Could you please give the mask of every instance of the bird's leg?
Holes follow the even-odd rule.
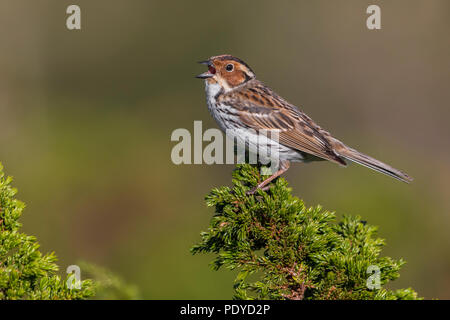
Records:
[[[268,184],[288,170],[290,166],[290,162],[288,161],[280,161],[280,169],[268,178],[263,181],[255,187],[246,193],[250,195],[254,194],[258,189],[266,190],[269,188]]]

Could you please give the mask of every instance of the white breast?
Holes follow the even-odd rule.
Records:
[[[251,152],[256,153],[260,156],[271,153],[269,149],[275,146],[278,151],[278,156],[281,160],[288,159],[295,161],[299,161],[303,160],[303,155],[299,152],[279,144],[278,141],[274,141],[257,135],[253,130],[245,130],[243,124],[240,125],[240,120],[235,109],[228,105],[218,103],[215,96],[221,91],[221,87],[218,83],[210,84],[205,80],[205,89],[208,109],[215,120],[218,124],[221,130],[225,132],[230,139],[236,139],[237,143],[245,145],[249,148]]]

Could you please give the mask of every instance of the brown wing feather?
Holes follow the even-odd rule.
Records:
[[[256,80],[251,84],[227,94],[223,95],[220,100],[239,110],[240,118],[244,125],[255,130],[265,129],[268,130],[279,130],[279,138],[281,144],[289,147],[342,165],[346,165],[345,161],[334,152],[331,143],[328,139],[329,134],[316,125],[313,121],[294,106],[290,104]]]

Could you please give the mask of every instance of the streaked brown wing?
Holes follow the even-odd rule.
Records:
[[[300,151],[343,165],[345,165],[345,161],[340,158],[333,150],[331,145],[327,138],[321,133],[321,129],[313,123],[311,119],[289,104],[268,88],[259,84],[251,88],[244,88],[240,91],[228,96],[222,96],[221,102],[228,104],[239,111],[240,118],[244,125],[255,130],[265,129],[268,130],[279,130],[279,139],[281,144]]]
[[[243,123],[249,127],[256,130],[263,129],[270,130],[279,129],[279,135],[280,143],[291,148],[302,151],[327,160],[343,165],[346,163],[336,155],[332,149],[329,143],[319,132],[302,121],[300,123],[292,119],[281,110],[274,110],[273,108],[269,114],[266,109],[264,112],[255,112],[259,108],[267,109],[264,107],[258,107],[254,106],[252,112],[242,111],[240,118]]]

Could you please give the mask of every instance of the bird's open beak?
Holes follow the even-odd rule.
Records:
[[[205,79],[213,77],[214,75],[212,74],[208,71],[205,72],[200,74],[196,76],[196,78],[203,79]]]
[[[215,68],[212,65],[210,61],[206,60],[207,61],[201,61],[197,63],[202,64],[209,66],[208,67],[208,71],[205,72],[196,76],[196,78],[203,79],[205,79],[213,77],[215,72]],[[211,72],[212,71],[214,72]]]

